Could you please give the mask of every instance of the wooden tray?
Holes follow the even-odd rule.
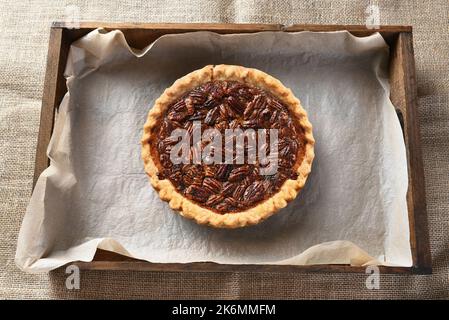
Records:
[[[275,24],[120,24],[92,22],[82,22],[79,29],[69,29],[64,23],[54,22],[51,28],[39,132],[36,155],[33,188],[38,177],[49,164],[46,152],[53,129],[55,112],[66,92],[66,86],[63,74],[67,59],[70,44],[100,26],[108,30],[121,29],[131,47],[143,48],[162,35],[204,30],[225,34],[234,33],[250,33],[264,31],[294,32],[307,30],[312,31],[328,31],[347,30],[356,36],[366,36],[379,31],[390,46],[390,64],[389,77],[391,88],[390,98],[396,109],[403,129],[408,162],[409,186],[407,196],[407,201],[410,226],[410,240],[413,259],[413,267],[380,267],[382,273],[408,273],[431,274],[431,260],[429,244],[423,169],[420,140],[419,124],[417,117],[417,92],[415,78],[415,67],[413,49],[412,30],[411,26],[382,26],[374,31],[363,26],[345,25],[298,25],[286,26]],[[346,265],[281,266],[275,265],[231,265],[206,262],[197,263],[175,264],[152,263],[136,260],[106,251],[99,250],[92,262],[78,262],[79,267],[86,269],[119,270],[176,271],[221,271],[234,272],[238,271],[259,272],[365,272],[365,268]]]

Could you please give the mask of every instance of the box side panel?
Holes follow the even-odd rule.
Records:
[[[412,249],[414,266],[417,273],[431,273],[431,262],[426,205],[424,174],[421,147],[421,143],[419,122],[417,108],[417,92],[415,72],[412,32],[401,32],[398,37],[396,44],[392,51],[392,58],[390,68],[390,80],[392,93],[391,98],[398,111],[399,118],[402,121],[407,152],[409,181],[409,188],[407,196],[407,203],[409,210],[410,232],[410,240]]]
[[[47,57],[47,62],[45,80],[42,101],[40,121],[35,163],[35,167],[33,183],[33,189],[39,176],[49,165],[49,161],[46,152],[53,129],[54,115],[55,110],[60,102],[65,91],[65,81],[63,75],[63,69],[65,66],[68,46],[64,46],[63,33],[63,29],[52,28],[50,32],[49,45]]]

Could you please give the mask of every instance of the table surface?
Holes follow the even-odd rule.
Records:
[[[449,164],[449,30],[449,4],[447,0],[427,1],[376,1],[380,9],[380,24],[413,25],[421,129],[431,247],[433,262],[433,274],[429,276],[409,275],[381,275],[379,290],[368,290],[365,286],[366,274],[220,273],[177,273],[109,271],[82,271],[80,290],[66,290],[65,275],[63,268],[47,274],[32,275],[21,272],[14,263],[14,257],[18,232],[31,192],[49,30],[52,21],[79,16],[81,20],[117,22],[189,22],[258,23],[365,24],[368,16],[365,11],[369,2],[348,0],[330,1],[264,1],[256,6],[250,2],[228,1],[212,4],[206,0],[196,0],[183,4],[183,10],[179,10],[180,3],[159,1],[135,5],[130,1],[72,1],[52,2],[48,0],[32,0],[31,4],[7,0],[0,5],[0,125],[0,298],[168,298],[172,299],[205,298],[396,298],[449,298]]]

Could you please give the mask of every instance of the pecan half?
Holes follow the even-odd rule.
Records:
[[[243,198],[245,202],[252,201],[256,200],[257,201],[263,198],[265,191],[265,187],[263,181],[255,181],[246,189],[243,195]]]
[[[222,186],[221,182],[215,179],[210,177],[206,177],[203,181],[203,187],[209,191],[211,193],[218,193],[221,191],[222,187]]]
[[[209,197],[210,193],[206,190],[200,186],[194,184],[192,185],[191,185],[186,189],[184,193],[187,198],[203,203],[207,201]]]
[[[228,179],[230,182],[234,182],[239,181],[245,178],[249,173],[249,166],[247,165],[243,165],[243,166],[233,169],[230,174]]]

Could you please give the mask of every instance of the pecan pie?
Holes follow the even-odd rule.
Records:
[[[214,227],[233,228],[256,224],[287,205],[288,201],[293,200],[304,185],[311,168],[314,155],[314,141],[311,125],[298,99],[280,81],[261,71],[240,66],[218,65],[204,67],[179,79],[158,98],[148,115],[142,139],[142,155],[147,173],[153,186],[158,192],[161,199],[166,201],[183,216]],[[234,134],[228,141],[228,133]]]

